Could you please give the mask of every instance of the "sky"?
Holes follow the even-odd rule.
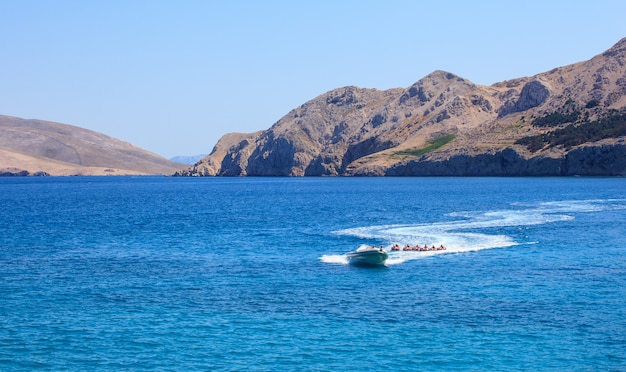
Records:
[[[345,86],[384,89],[408,87],[436,69],[451,72],[478,84],[489,85],[503,80],[532,75],[592,58],[626,37],[626,1],[517,1],[319,0],[256,1],[230,0],[119,0],[0,0],[0,115],[59,122],[97,131],[133,144],[167,158],[209,153],[222,135],[233,132],[252,132],[267,129],[292,109],[328,91]]]

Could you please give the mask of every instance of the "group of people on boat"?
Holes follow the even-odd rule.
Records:
[[[422,247],[418,246],[420,245],[411,246],[407,243],[404,247],[400,247],[396,242],[391,248],[392,251],[437,251],[446,250],[446,247],[442,245],[441,244],[438,248],[433,245],[429,248],[426,244]]]

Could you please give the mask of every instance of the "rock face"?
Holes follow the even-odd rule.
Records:
[[[499,111],[499,117],[503,117],[512,113],[521,112],[539,106],[545,102],[550,94],[550,90],[538,80],[534,80],[524,85],[517,99],[505,102],[503,106]]]
[[[29,120],[6,116],[0,116],[0,175],[8,176],[15,175],[33,175],[37,176],[48,175],[58,176],[69,175],[130,175],[171,174],[185,166],[168,160],[157,155],[117,139],[95,132],[69,125],[38,120]]]
[[[539,156],[528,158],[521,156],[515,150],[508,148],[493,154],[479,154],[474,156],[464,155],[455,155],[446,160],[413,162],[397,165],[387,170],[385,175],[390,176],[577,176],[626,176],[626,145],[622,144],[616,145],[586,146],[571,151],[564,157],[554,158],[546,156]]]
[[[581,147],[571,151],[567,155],[563,170],[564,175],[606,176],[622,176],[626,175],[626,145],[622,144],[612,145],[588,146]]]
[[[519,139],[544,135],[569,127],[574,128],[603,118],[612,113],[626,111],[626,37],[607,51],[587,61],[561,67],[533,76],[506,81],[489,86],[480,86],[446,71],[435,71],[409,87],[383,91],[353,87],[339,88],[326,93],[294,109],[267,130],[249,134],[229,134],[220,139],[211,154],[189,168],[176,173],[182,176],[426,176],[451,175],[467,176],[564,175],[626,175],[624,156],[624,133],[615,130],[601,138],[592,138],[572,146],[539,143],[538,148],[524,145]],[[561,120],[553,126],[539,125],[541,117],[546,122],[555,117]]]

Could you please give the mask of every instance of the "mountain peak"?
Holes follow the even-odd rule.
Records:
[[[438,80],[440,81],[444,80],[463,79],[458,76],[458,75],[442,70],[435,70],[429,74],[424,77],[424,79]]]
[[[609,49],[605,52],[603,54],[604,56],[611,57],[621,54],[626,54],[626,37],[624,37]]]

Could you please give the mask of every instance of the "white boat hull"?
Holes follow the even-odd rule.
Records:
[[[371,266],[378,266],[384,264],[388,257],[388,253],[384,249],[380,248],[374,248],[376,249],[359,250],[347,253],[346,255],[350,264],[356,265]]]

